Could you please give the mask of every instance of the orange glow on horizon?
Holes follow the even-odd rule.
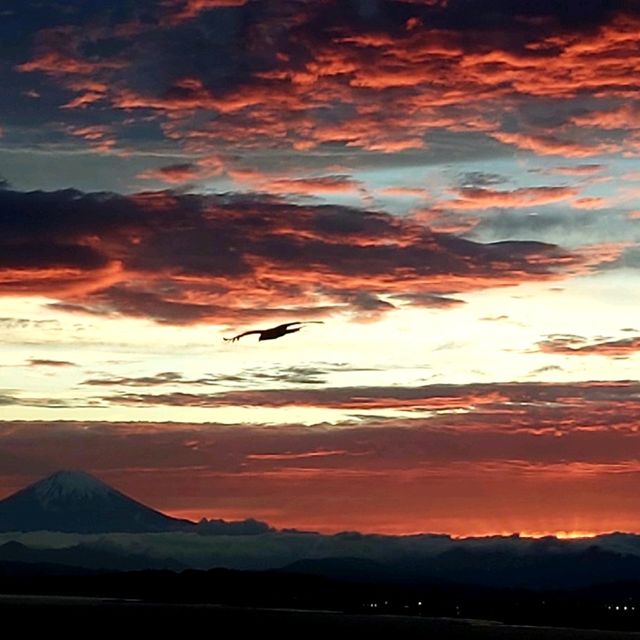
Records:
[[[468,535],[452,535],[452,539],[461,540],[473,537],[506,537],[517,536],[522,538],[539,539],[550,537],[554,537],[560,540],[585,539],[592,538],[613,533],[615,532],[611,530],[596,531],[550,530],[548,531],[521,531],[517,532],[499,531],[481,533],[481,534],[476,533]]]
[[[311,531],[327,535],[356,530],[362,534],[400,536],[429,535],[446,535],[455,540],[462,540],[472,538],[509,537],[515,536],[530,539],[539,539],[553,537],[559,540],[571,540],[588,539],[615,533],[638,534],[636,530],[624,530],[607,528],[599,530],[567,530],[557,529],[539,530],[475,529],[464,532],[457,532],[437,530],[431,531],[400,524],[360,527],[356,525],[349,527],[334,524],[314,525],[286,521],[278,517],[275,510],[265,510],[263,514],[253,512],[252,515],[229,509],[212,511],[188,509],[173,509],[163,511],[169,516],[197,522],[204,518],[214,520],[237,521],[248,519],[253,519],[265,521],[277,530],[288,529],[296,529],[300,531]]]

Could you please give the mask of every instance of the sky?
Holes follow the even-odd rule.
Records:
[[[0,14],[0,314],[3,358],[0,364],[0,496],[61,468],[84,469],[154,507],[180,517],[259,518],[279,527],[335,532],[572,535],[616,531],[640,532],[639,321],[637,317],[640,256],[640,3],[636,0],[222,0],[4,0]],[[260,344],[253,334],[233,343],[222,341],[244,331],[311,319],[295,334]]]

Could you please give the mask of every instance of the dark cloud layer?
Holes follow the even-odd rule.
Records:
[[[107,396],[105,400],[130,406],[156,405],[189,406],[307,406],[358,411],[368,410],[403,409],[406,417],[361,417],[334,425],[318,424],[311,426],[283,424],[277,426],[131,422],[126,424],[86,423],[81,430],[74,422],[54,422],[49,430],[36,423],[2,423],[3,451],[25,456],[25,473],[39,473],[45,465],[83,466],[98,470],[125,467],[155,468],[210,465],[210,471],[247,471],[246,466],[267,470],[304,466],[338,470],[403,468],[409,473],[445,463],[511,463],[557,465],[566,464],[619,465],[621,470],[635,463],[640,454],[636,416],[640,408],[640,385],[633,381],[567,383],[543,383],[539,382],[398,387],[299,388],[193,394],[181,393],[154,394],[123,392]],[[40,439],[42,447],[28,448],[28,439]],[[71,441],[85,441],[87,445],[79,448],[68,446]],[[134,386],[143,380],[128,381]]]
[[[603,339],[591,340],[578,336],[552,336],[548,339],[538,343],[539,350],[546,353],[569,355],[597,355],[618,358],[626,358],[640,351],[640,336],[633,336],[617,339]]]
[[[412,387],[337,387],[284,389],[275,387],[270,389],[230,391],[211,394],[185,393],[156,394],[126,393],[102,398],[111,402],[129,405],[162,405],[216,407],[227,406],[263,406],[267,407],[304,406],[353,410],[374,409],[394,409],[438,411],[449,413],[461,410],[469,412],[455,418],[450,416],[446,419],[464,422],[480,414],[486,418],[483,407],[488,407],[488,413],[509,415],[509,405],[514,405],[514,418],[519,415],[519,406],[533,407],[540,406],[552,413],[556,408],[561,412],[563,405],[572,406],[573,401],[586,404],[600,402],[623,405],[628,402],[635,405],[640,389],[634,382],[532,383],[512,382],[461,385],[441,384]],[[540,428],[545,423],[540,416],[533,416],[541,419]],[[499,411],[503,404],[506,411]],[[509,424],[505,416],[505,428]]]
[[[233,147],[283,147],[300,150],[338,146],[374,152],[397,152],[424,148],[433,132],[473,133],[536,153],[586,156],[614,152],[635,141],[621,139],[607,114],[637,97],[634,80],[635,39],[640,13],[635,0],[543,2],[456,0],[441,2],[304,0],[254,1],[229,0],[147,1],[132,4],[123,0],[105,5],[71,3],[57,13],[33,1],[14,6],[7,15],[10,64],[3,70],[8,123],[30,131],[34,142],[39,125],[50,125],[50,139],[79,136],[89,148],[105,152],[146,140],[160,140],[202,153],[226,145]],[[193,173],[186,163],[163,173],[170,180]],[[557,103],[540,117],[540,102]],[[140,125],[157,124],[155,132]]]
[[[164,192],[150,192],[127,196],[104,193],[88,194],[70,190],[51,193],[0,191],[1,293],[47,295],[57,299],[59,309],[108,315],[115,313],[173,323],[250,320],[270,316],[320,315],[345,311],[365,315],[394,309],[379,296],[396,296],[405,302],[433,306],[453,305],[443,294],[558,277],[568,268],[578,269],[579,258],[552,245],[532,242],[508,242],[481,244],[449,235],[437,234],[413,220],[338,206],[299,206],[268,197],[223,195],[201,196]]]
[[[72,367],[77,366],[75,363],[68,361],[49,359],[39,359],[33,358],[28,361],[29,366],[38,367]]]

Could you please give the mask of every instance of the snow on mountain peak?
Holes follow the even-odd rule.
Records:
[[[114,492],[111,488],[96,478],[84,472],[78,471],[59,471],[36,483],[32,488],[35,495],[43,505],[58,501],[81,500],[93,499],[106,496]]]

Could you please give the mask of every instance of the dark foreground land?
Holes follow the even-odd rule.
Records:
[[[0,622],[18,625],[21,631],[45,627],[49,630],[64,630],[64,636],[98,632],[129,633],[130,629],[144,629],[145,634],[174,630],[206,629],[215,634],[222,630],[272,632],[288,637],[322,633],[343,632],[391,633],[400,638],[457,639],[599,639],[640,637],[640,583],[612,583],[575,590],[545,591],[443,583],[433,584],[359,580],[276,571],[213,570],[108,572],[53,565],[0,562]]]
[[[179,631],[184,632],[233,633],[233,637],[243,632],[277,633],[279,637],[306,637],[335,632],[365,634],[376,637],[393,633],[390,637],[457,640],[547,640],[607,640],[640,638],[640,633],[625,632],[514,626],[487,621],[465,620],[387,615],[368,615],[318,611],[272,610],[217,606],[213,605],[159,604],[91,598],[3,595],[0,599],[0,617],[4,625],[19,623],[21,634],[35,629],[64,630],[65,637],[85,637],[90,633],[129,633],[135,628],[146,634],[158,632]]]

